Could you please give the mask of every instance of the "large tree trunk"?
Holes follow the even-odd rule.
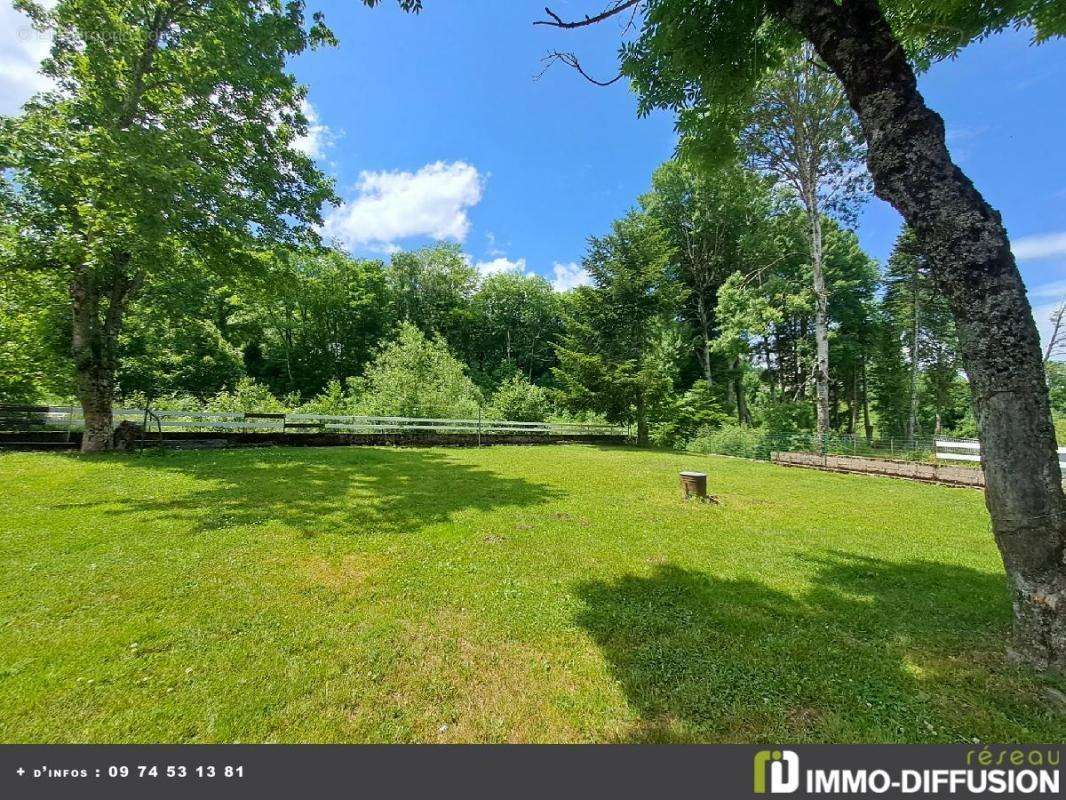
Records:
[[[776,381],[772,363],[770,346],[768,337],[763,339],[764,356],[766,367],[766,375],[768,384],[769,398],[772,404],[776,399],[776,395],[775,391]]]
[[[98,321],[99,293],[88,275],[82,270],[72,281],[70,288],[72,315],[72,353],[75,370],[77,396],[83,410],[84,428],[81,448],[83,452],[96,452],[110,449],[112,445],[113,421],[112,417],[113,371],[109,366],[101,339]]]
[[[697,317],[699,321],[702,341],[700,351],[701,364],[704,374],[704,379],[708,386],[714,386],[712,371],[711,348],[710,334],[711,330],[711,313],[706,299],[701,292],[697,297]]]
[[[111,277],[102,289],[100,279],[84,267],[78,268],[72,277],[69,289],[72,313],[72,354],[76,377],[76,392],[83,411],[84,429],[81,452],[96,452],[110,450],[113,445],[113,419],[112,410],[117,359],[117,341],[127,302],[140,283],[140,277],[127,278],[121,269],[129,263],[124,256],[116,275]]]
[[[714,383],[711,364],[711,346],[710,341],[705,333],[702,348],[702,363],[704,374],[704,379],[708,386],[713,387]]]
[[[858,418],[859,378],[859,372],[856,367],[853,371],[850,390],[848,430],[848,434],[854,436],[857,428]]]
[[[637,433],[637,445],[643,447],[649,445],[649,430],[648,426],[646,405],[642,396],[637,402],[636,411]]]
[[[946,147],[943,120],[926,106],[909,63],[874,0],[773,0],[773,10],[810,40],[821,57],[839,77],[860,120],[869,147],[868,164],[877,194],[894,206],[914,230],[931,262],[938,285],[949,300],[957,326],[963,360],[969,378],[982,446],[986,503],[1014,596],[1013,653],[1037,667],[1066,669],[1066,512],[1037,329],[1000,215],[986,201],[951,159]]]
[[[734,359],[733,366],[734,374],[732,381],[736,398],[738,421],[741,426],[747,425],[750,421],[750,416],[748,410],[746,396],[743,383],[743,372],[742,365],[739,355]]]
[[[112,392],[113,386],[109,376],[93,371],[85,371],[79,370],[77,374],[77,394],[83,410],[84,426],[81,447],[81,452],[98,452],[112,449],[113,440]]]

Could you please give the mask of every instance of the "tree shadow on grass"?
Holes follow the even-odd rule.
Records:
[[[650,577],[628,575],[612,581],[579,584],[575,593],[585,604],[577,619],[602,649],[610,670],[641,720],[620,738],[633,741],[969,741],[991,738],[1039,739],[1051,735],[1062,722],[1039,699],[1039,684],[1024,671],[1007,666],[1002,655],[1010,612],[1004,577],[954,565],[921,561],[898,563],[838,553],[813,561],[812,589],[798,597],[753,580],[724,579],[674,565],[660,565]]]
[[[196,532],[208,532],[229,527],[279,522],[309,535],[325,532],[359,534],[404,533],[449,520],[457,512],[543,504],[559,494],[555,489],[520,478],[508,477],[452,459],[443,451],[355,448],[310,449],[300,448],[154,454],[122,459],[125,465],[196,479],[192,485],[176,480],[173,490],[155,496],[111,495],[95,503],[65,505],[56,508],[82,508],[93,506],[115,515],[136,513],[187,524]]]

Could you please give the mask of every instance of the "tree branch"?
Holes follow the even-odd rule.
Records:
[[[1050,317],[1052,325],[1052,331],[1049,337],[1043,361],[1045,368],[1052,357],[1061,351],[1066,352],[1066,316],[1066,299],[1053,311]]]
[[[545,7],[545,13],[552,19],[535,21],[533,25],[542,25],[564,29],[573,29],[585,27],[599,23],[641,3],[644,0],[616,0],[614,5],[593,16],[586,15],[583,20],[569,21],[564,20],[549,8]]]
[[[607,81],[598,80],[587,73],[582,66],[575,54],[571,52],[553,51],[542,58],[543,68],[534,79],[538,80],[557,62],[561,62],[576,71],[589,82],[597,86],[604,87],[612,85],[623,77],[622,72]]]

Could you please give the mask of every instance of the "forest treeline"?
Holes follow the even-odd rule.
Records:
[[[457,244],[394,253],[388,260],[354,258],[338,249],[295,248],[265,262],[256,278],[224,282],[216,272],[185,267],[145,283],[120,335],[116,396],[124,405],[232,410],[298,408],[320,412],[468,418],[478,414],[519,420],[600,419],[631,425],[643,440],[678,447],[708,429],[743,425],[772,431],[811,430],[816,426],[815,314],[808,233],[803,211],[767,177],[739,167],[706,173],[679,159],[664,164],[654,175],[651,190],[604,235],[591,238],[583,263],[591,284],[559,293],[539,274],[504,272],[482,276]],[[830,430],[872,437],[919,437],[944,432],[973,437],[976,431],[950,313],[910,232],[904,230],[883,267],[863,252],[854,233],[827,216],[822,220],[830,354],[829,415]],[[1,325],[0,397],[5,402],[71,402],[74,392],[69,300],[64,285],[48,273],[14,271],[0,283]],[[1051,369],[1055,410],[1066,415],[1066,371],[1053,362]]]

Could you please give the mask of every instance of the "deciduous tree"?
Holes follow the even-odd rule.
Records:
[[[689,290],[683,312],[695,330],[696,348],[704,379],[710,386],[715,383],[714,350],[711,343],[715,337],[717,292],[730,273],[750,268],[771,204],[767,182],[735,165],[703,165],[676,159],[661,166],[653,175],[651,192],[641,198],[642,205],[659,223],[671,245],[671,268],[680,282]]]
[[[322,205],[333,197],[331,184],[293,144],[308,126],[300,105],[305,92],[285,68],[286,60],[311,46],[332,41],[332,35],[317,18],[308,25],[302,4],[235,0],[201,3],[190,0],[61,0],[50,10],[27,0],[17,0],[40,30],[52,33],[54,43],[42,71],[56,82],[56,88],[30,99],[20,117],[4,120],[0,129],[0,160],[10,187],[2,195],[3,225],[19,230],[18,246],[4,254],[19,266],[63,274],[70,295],[71,347],[85,422],[83,450],[109,449],[119,338],[129,307],[149,279],[161,279],[190,262],[224,273],[259,270],[266,253],[280,244],[312,241]]]
[[[826,434],[830,427],[829,289],[826,280],[824,258],[823,214],[850,221],[866,187],[862,166],[864,147],[857,121],[836,78],[828,72],[809,43],[804,45],[758,86],[756,98],[742,132],[741,145],[744,154],[755,167],[777,177],[802,206],[806,216],[814,300],[816,416],[818,433]]]

